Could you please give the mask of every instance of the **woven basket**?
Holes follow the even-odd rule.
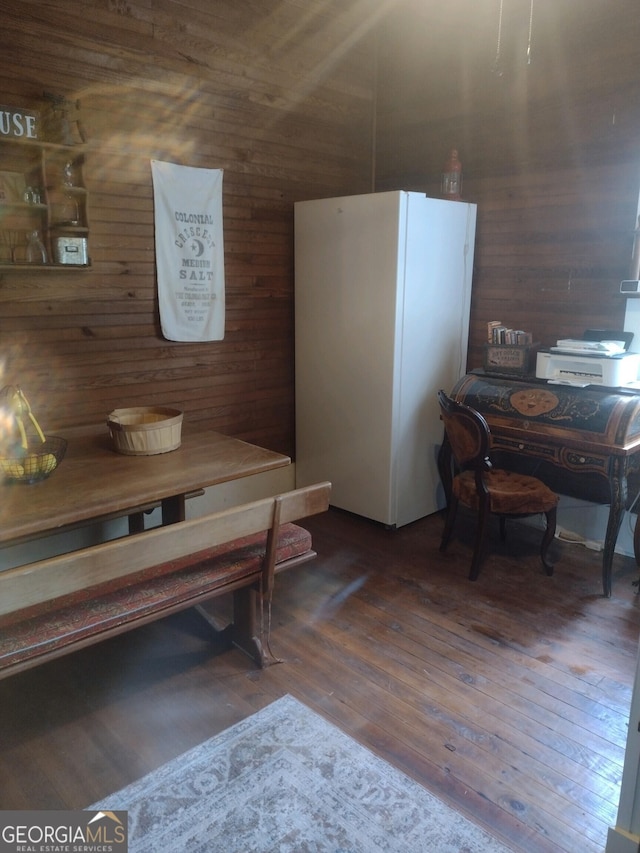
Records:
[[[107,424],[116,450],[120,453],[128,455],[151,455],[164,453],[177,449],[181,443],[181,433],[183,414],[180,410],[166,407],[133,407],[113,410],[108,417]]]

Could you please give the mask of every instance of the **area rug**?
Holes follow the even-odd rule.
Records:
[[[508,848],[291,696],[286,696],[90,808],[94,810],[129,811],[129,852],[216,853],[372,853],[510,853]]]

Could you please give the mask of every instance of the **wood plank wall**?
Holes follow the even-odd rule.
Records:
[[[25,0],[18,4],[2,2],[0,103],[11,106],[36,105],[44,91],[78,100],[89,146],[83,175],[89,192],[91,270],[80,272],[2,272],[0,279],[0,384],[21,384],[46,430],[100,421],[115,407],[152,404],[179,405],[187,419],[289,454],[294,451],[293,392],[293,204],[296,200],[370,190],[373,70],[370,34],[376,15],[363,27],[355,2],[218,0]],[[206,344],[175,344],[161,338],[155,284],[153,212],[150,161],[154,159],[224,170],[223,202],[227,315],[225,340]]]
[[[586,328],[623,328],[624,302],[619,295],[619,281],[628,277],[640,177],[640,74],[637,61],[640,38],[640,7],[634,0],[606,3],[597,0],[533,2],[531,62],[526,64],[531,0],[505,2],[501,34],[500,75],[494,72],[500,4],[486,0],[451,0],[439,15],[419,0],[408,0],[381,32],[378,51],[379,79],[377,121],[377,190],[402,188],[438,194],[441,169],[450,147],[458,147],[464,170],[463,197],[479,205],[468,367],[480,367],[488,319],[531,331],[546,346],[563,337],[580,337]]]
[[[618,326],[625,306],[616,293],[628,267],[638,193],[640,111],[637,60],[640,26],[637,0],[534,2],[532,63],[525,62],[530,1],[514,0],[506,5],[502,31],[502,76],[494,75],[498,3],[488,0],[451,0],[445,5],[412,0],[286,0],[276,3],[241,0],[25,0],[21,4],[2,3],[0,104],[33,104],[45,90],[79,100],[89,143],[84,179],[89,190],[91,271],[79,273],[0,273],[0,383],[21,383],[47,430],[102,420],[116,405],[169,404],[183,407],[187,419],[289,453],[294,452],[293,391],[293,202],[308,198],[370,191],[374,172],[376,189],[407,188],[438,195],[441,165],[451,145],[458,146],[465,171],[464,196],[479,205],[469,366],[480,364],[486,320],[495,319],[530,330],[545,344],[588,327]],[[227,317],[225,341],[200,345],[172,344],[160,335],[155,290],[153,214],[149,161],[153,158],[223,170]],[[377,60],[377,111],[371,113]]]

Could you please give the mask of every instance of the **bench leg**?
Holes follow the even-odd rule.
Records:
[[[260,638],[262,632],[257,614],[260,598],[258,591],[250,587],[237,589],[233,594],[233,621],[223,626],[202,605],[196,605],[195,609],[215,632],[217,642],[229,647],[234,646],[243,652],[262,668],[280,661],[270,652],[268,641],[264,645]]]
[[[261,632],[257,614],[259,594],[253,587],[237,589],[233,594],[233,622],[230,627],[232,631],[232,641],[234,645],[254,660],[261,668],[279,662],[271,652],[268,646],[268,639],[265,646],[260,638]]]
[[[231,623],[223,625],[201,605],[196,605],[195,609],[199,614],[207,623],[212,629],[216,636],[216,642],[226,647],[232,647],[233,641],[232,631],[233,627]]]

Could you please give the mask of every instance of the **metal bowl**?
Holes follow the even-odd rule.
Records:
[[[48,436],[44,443],[39,442],[18,453],[14,452],[11,456],[0,456],[0,471],[8,482],[31,484],[44,480],[55,470],[64,457],[67,447],[67,441],[60,437]]]

